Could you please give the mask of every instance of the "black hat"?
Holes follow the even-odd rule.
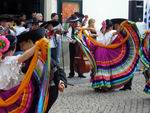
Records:
[[[82,14],[78,12],[73,13],[79,18],[83,19],[85,16]]]
[[[17,36],[17,40],[16,51],[20,51],[21,49],[20,50],[20,45],[19,44],[24,41],[26,41],[30,39],[31,40],[33,40],[31,35],[29,31],[27,31],[29,32],[25,31],[23,32],[19,35]]]
[[[67,22],[72,23],[77,22],[81,20],[81,18],[79,18],[76,14],[72,14],[67,20]]]
[[[114,24],[112,25],[117,24],[121,24],[122,22],[127,20],[128,19],[120,18],[113,18],[112,20],[111,18],[111,22]]]
[[[26,32],[24,32],[17,36],[17,44],[21,43],[21,42],[29,40],[29,39],[33,41],[34,43],[45,36],[45,32],[46,33],[44,28],[38,28],[38,29]]]
[[[54,28],[55,27],[59,25],[59,22],[55,20],[51,20],[51,21],[44,22],[44,23],[40,25],[40,27],[44,27],[45,28],[49,25],[51,24]]]
[[[2,14],[1,16],[0,14],[0,21],[3,21],[10,22],[14,20],[14,17],[11,15],[6,14]]]
[[[33,30],[32,29],[31,34],[33,41],[34,42],[35,42],[44,37],[46,33],[46,32],[45,28],[37,28],[39,29]]]

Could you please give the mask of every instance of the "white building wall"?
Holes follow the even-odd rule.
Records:
[[[87,14],[90,18],[92,18],[96,19],[96,27],[100,28],[101,24],[102,21],[106,19],[117,18],[128,18],[128,0],[83,0],[83,14]]]
[[[51,14],[55,12],[56,14],[57,12],[57,0],[44,0],[44,19],[46,20],[50,20],[51,19],[50,15],[51,17]]]
[[[102,21],[106,19],[117,18],[128,18],[129,4],[129,0],[83,0],[83,14],[87,14],[90,18],[92,18],[96,19],[97,26],[100,26]],[[44,6],[44,10],[45,20],[50,20],[50,17],[51,13],[56,12],[57,12],[57,0],[45,0]],[[145,5],[147,0],[144,0],[144,11],[145,9]]]
[[[100,28],[101,24],[102,21],[106,19],[117,18],[124,18],[128,19],[129,5],[129,0],[83,0],[83,14],[87,14],[90,18],[92,18],[96,19],[96,27]],[[144,12],[145,10],[145,5],[147,0],[143,0],[144,2]]]

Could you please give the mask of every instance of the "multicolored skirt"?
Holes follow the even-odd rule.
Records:
[[[145,36],[145,37],[142,41],[140,51],[140,59],[146,68],[148,68],[150,65],[150,33],[146,33]]]
[[[0,107],[0,113],[36,113],[38,98],[39,100],[39,90],[38,85],[35,79],[32,76],[32,79],[29,84],[28,87],[27,86],[24,90],[24,93],[20,96],[16,102],[9,106],[5,107]],[[4,100],[8,99],[11,96],[16,92],[19,86],[19,85],[9,90],[3,91],[5,90],[1,90],[0,93],[0,97]]]
[[[97,72],[95,76],[93,77],[92,78],[92,87],[96,89],[97,88],[109,88],[113,89],[122,87],[125,84],[132,78],[136,69],[137,64],[139,59],[139,55],[138,53],[140,45],[140,40],[138,32],[136,27],[134,24],[127,22],[125,26],[124,26],[130,34],[127,41],[121,45],[119,47],[110,49],[110,48],[99,47],[92,44],[91,49],[95,59],[97,67]],[[117,44],[121,42],[125,37],[124,35],[120,34],[118,34],[118,37],[114,40],[112,44]]]
[[[150,77],[150,33],[146,33],[145,36],[146,37],[142,40],[140,52],[140,58],[142,62],[143,63],[145,68],[144,68],[143,72],[144,71],[143,73],[145,77],[147,83],[146,84],[144,90],[145,93],[150,94],[150,81],[149,83]]]

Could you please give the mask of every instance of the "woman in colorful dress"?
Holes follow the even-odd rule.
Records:
[[[34,84],[32,80],[30,79],[33,72],[32,71],[36,67],[32,65],[32,66],[29,67],[30,69],[25,76],[22,75],[24,75],[21,71],[21,64],[32,56],[34,55],[35,51],[38,51],[38,49],[42,48],[41,44],[42,42],[45,47],[49,44],[44,40],[40,41],[34,46],[23,54],[22,55],[14,56],[13,55],[15,51],[16,45],[16,37],[10,35],[6,36],[0,36],[1,47],[0,50],[2,57],[1,55],[0,69],[1,67],[0,82],[1,80],[0,87],[0,99],[1,97],[0,104],[0,112],[2,113],[6,113],[10,112],[15,113],[26,113],[31,111],[35,112],[36,109],[32,110],[34,109],[30,106],[32,105],[34,100],[33,99],[35,93]],[[36,63],[37,55],[35,55],[34,60],[32,63],[33,65],[33,62]]]
[[[18,87],[23,77],[23,73],[21,73],[21,63],[28,59],[29,58],[34,54],[35,47],[34,47],[24,54],[19,56],[13,56],[14,51],[15,53],[16,41],[16,37],[9,35],[5,36],[0,36],[1,41],[1,59],[0,66],[1,70],[0,75],[0,89],[1,89],[0,93],[0,97],[5,100],[6,99],[13,94],[14,94]],[[19,101],[23,101],[23,98],[19,97],[22,98],[17,100],[14,105],[7,106],[7,108],[3,107],[0,107],[0,112],[3,113],[15,111],[20,105],[21,107],[21,102],[19,105]],[[32,91],[32,88],[31,83],[28,87],[30,90],[25,91],[28,92]],[[30,96],[31,92],[29,95],[27,93],[27,97]],[[27,105],[27,103],[23,103],[23,105]],[[24,99],[24,101],[27,101],[27,99]],[[28,109],[24,108],[25,111]],[[4,49],[2,46],[5,46]],[[18,106],[17,104],[18,102]]]
[[[146,85],[144,91],[145,93],[150,94],[150,31],[146,31],[145,34],[145,38],[143,39],[142,40],[140,52],[140,58],[144,66],[144,68],[143,73],[146,80]]]
[[[103,26],[101,30],[102,32],[100,36],[96,38],[98,39],[96,40],[98,41],[94,40],[88,36],[88,37],[91,41],[91,45],[90,49],[93,55],[96,62],[97,67],[97,71],[95,75],[92,75],[91,81],[92,83],[92,87],[96,90],[107,90],[107,91],[111,89],[121,88],[124,85],[133,77],[133,73],[137,64],[139,56],[138,57],[139,39],[139,35],[136,31],[132,24],[128,22],[123,23],[123,27],[126,32],[127,33],[123,35],[120,33],[120,29],[119,31],[112,30],[113,26],[113,25],[111,21],[107,19],[108,20],[103,21],[102,26]]]

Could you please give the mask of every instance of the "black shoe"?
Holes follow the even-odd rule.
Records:
[[[95,92],[101,92],[101,89],[99,88],[94,88]]]
[[[119,90],[123,91],[128,90],[132,90],[132,88],[130,87],[124,87]]]
[[[86,78],[87,77],[81,74],[79,74],[78,77],[82,78]]]
[[[73,78],[75,76],[73,75],[69,75],[68,78]]]
[[[74,76],[74,74],[73,73],[69,73],[68,79],[69,78],[73,78]]]

